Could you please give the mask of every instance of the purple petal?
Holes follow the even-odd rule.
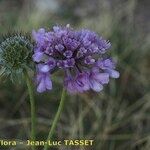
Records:
[[[37,90],[40,94],[41,93],[47,90],[51,90],[52,88],[52,83],[49,77],[49,74],[47,73],[39,73],[37,76],[37,83],[38,85]]]
[[[110,77],[115,78],[119,78],[120,75],[118,71],[111,69],[107,69],[106,72],[108,72],[110,76]]]
[[[96,80],[103,84],[107,84],[109,81],[109,74],[107,73],[98,73],[100,74],[96,74],[94,77]]]
[[[44,79],[42,79],[39,84],[37,88],[37,91],[40,93],[44,92],[45,90],[46,92],[46,88]]]
[[[57,63],[57,67],[61,68],[65,67],[64,61],[63,60],[59,60]]]
[[[74,80],[69,77],[66,77],[64,83],[64,84],[66,88],[69,93],[73,94],[77,93],[77,90],[75,85]]]
[[[33,39],[35,39],[35,41],[42,45],[44,43],[44,39],[45,29],[43,28],[39,29],[37,33],[34,29],[32,32]]]
[[[50,71],[50,69],[49,65],[42,64],[38,64],[38,68],[40,72],[46,73]]]
[[[43,52],[35,52],[35,53],[32,57],[35,62],[40,62],[41,61],[43,56]]]
[[[60,29],[60,27],[58,26],[54,26],[53,28],[54,32],[58,32]]]
[[[66,50],[68,51],[66,51],[62,54],[67,58],[71,58],[73,54],[72,51]]]
[[[45,81],[46,89],[51,90],[52,88],[52,82],[49,77],[48,74],[45,78]]]
[[[103,60],[99,59],[96,64],[99,68],[104,69],[110,68],[114,68],[115,66],[111,59],[107,59]]]
[[[101,84],[94,80],[90,80],[90,88],[97,92],[99,92],[103,90],[103,86]]]
[[[64,46],[61,44],[59,44],[55,46],[55,49],[59,51],[60,52],[62,52],[64,50]]]
[[[74,67],[75,63],[75,62],[74,58],[69,59],[62,61],[64,62],[64,66],[67,67]]]
[[[52,69],[56,66],[56,62],[55,59],[50,57],[48,60],[47,65],[48,65],[50,69]]]
[[[90,64],[94,64],[95,63],[95,59],[92,58],[92,56],[87,56],[84,61],[84,63],[90,65]]]
[[[81,92],[89,90],[90,86],[89,85],[88,74],[86,73],[80,73],[76,78],[75,80],[76,86],[79,92]]]

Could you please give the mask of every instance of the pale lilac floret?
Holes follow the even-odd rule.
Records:
[[[109,74],[108,73],[104,73],[98,72],[100,71],[96,68],[94,68],[89,74],[89,80],[90,88],[95,91],[98,92],[100,92],[103,88],[103,84],[107,84],[109,81]]]
[[[115,64],[111,58],[104,59],[105,54],[111,46],[110,42],[104,39],[94,32],[86,29],[78,30],[73,30],[68,24],[66,27],[54,26],[52,31],[47,31],[42,28],[37,31],[33,31],[33,38],[36,42],[33,56],[33,60],[36,64],[37,68],[37,83],[38,87],[37,88],[38,92],[43,92],[52,89],[52,83],[50,77],[53,72],[57,70],[63,70],[65,74],[64,83],[65,88],[71,93],[81,93],[91,89],[99,93],[103,88],[104,84],[108,84],[110,77],[115,78],[119,78],[119,73],[115,69]]]
[[[40,52],[36,52],[33,56],[33,60],[36,62],[40,62],[42,60],[44,53],[39,51]]]
[[[37,74],[37,83],[38,87],[37,85],[37,90],[40,94],[41,93],[47,90],[51,90],[52,88],[52,82],[51,81],[48,73],[43,73],[41,72]]]
[[[111,59],[104,59],[102,60],[98,60],[97,62],[97,66],[101,69],[102,69],[110,75],[110,77],[114,78],[118,78],[119,76],[119,72],[115,70],[115,66],[116,66],[114,61]]]

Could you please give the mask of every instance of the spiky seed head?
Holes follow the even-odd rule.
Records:
[[[17,76],[17,75],[22,73],[23,69],[31,67],[32,61],[33,45],[29,37],[23,34],[19,33],[12,33],[14,34],[10,34],[4,37],[0,44],[0,60],[1,70],[1,74],[5,75],[9,75],[12,77]]]

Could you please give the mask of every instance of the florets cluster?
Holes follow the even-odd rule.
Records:
[[[36,63],[37,69],[37,85],[38,83],[37,92],[43,92],[52,89],[51,73],[55,70],[63,70],[65,75],[64,80],[64,85],[70,93],[74,93],[83,92],[91,89],[97,92],[102,90],[104,84],[108,84],[110,77],[117,78],[119,77],[119,73],[115,69],[115,65],[114,61],[110,58],[105,58],[105,54],[111,46],[110,42],[105,40],[101,37],[99,37],[96,33],[89,30],[84,29],[80,30],[73,30],[68,24],[66,27],[56,26],[53,27],[53,31],[47,31],[41,27],[37,32],[33,31],[33,37],[36,43],[34,51],[33,59]]]

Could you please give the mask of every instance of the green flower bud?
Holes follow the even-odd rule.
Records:
[[[0,49],[0,58],[1,74],[9,76],[13,77],[12,78],[12,79],[16,76],[21,75],[21,74],[25,68],[31,68],[32,64],[32,57],[33,49],[33,45],[31,41],[31,38],[27,36],[20,33],[15,33],[7,35],[3,38],[1,38]]]

